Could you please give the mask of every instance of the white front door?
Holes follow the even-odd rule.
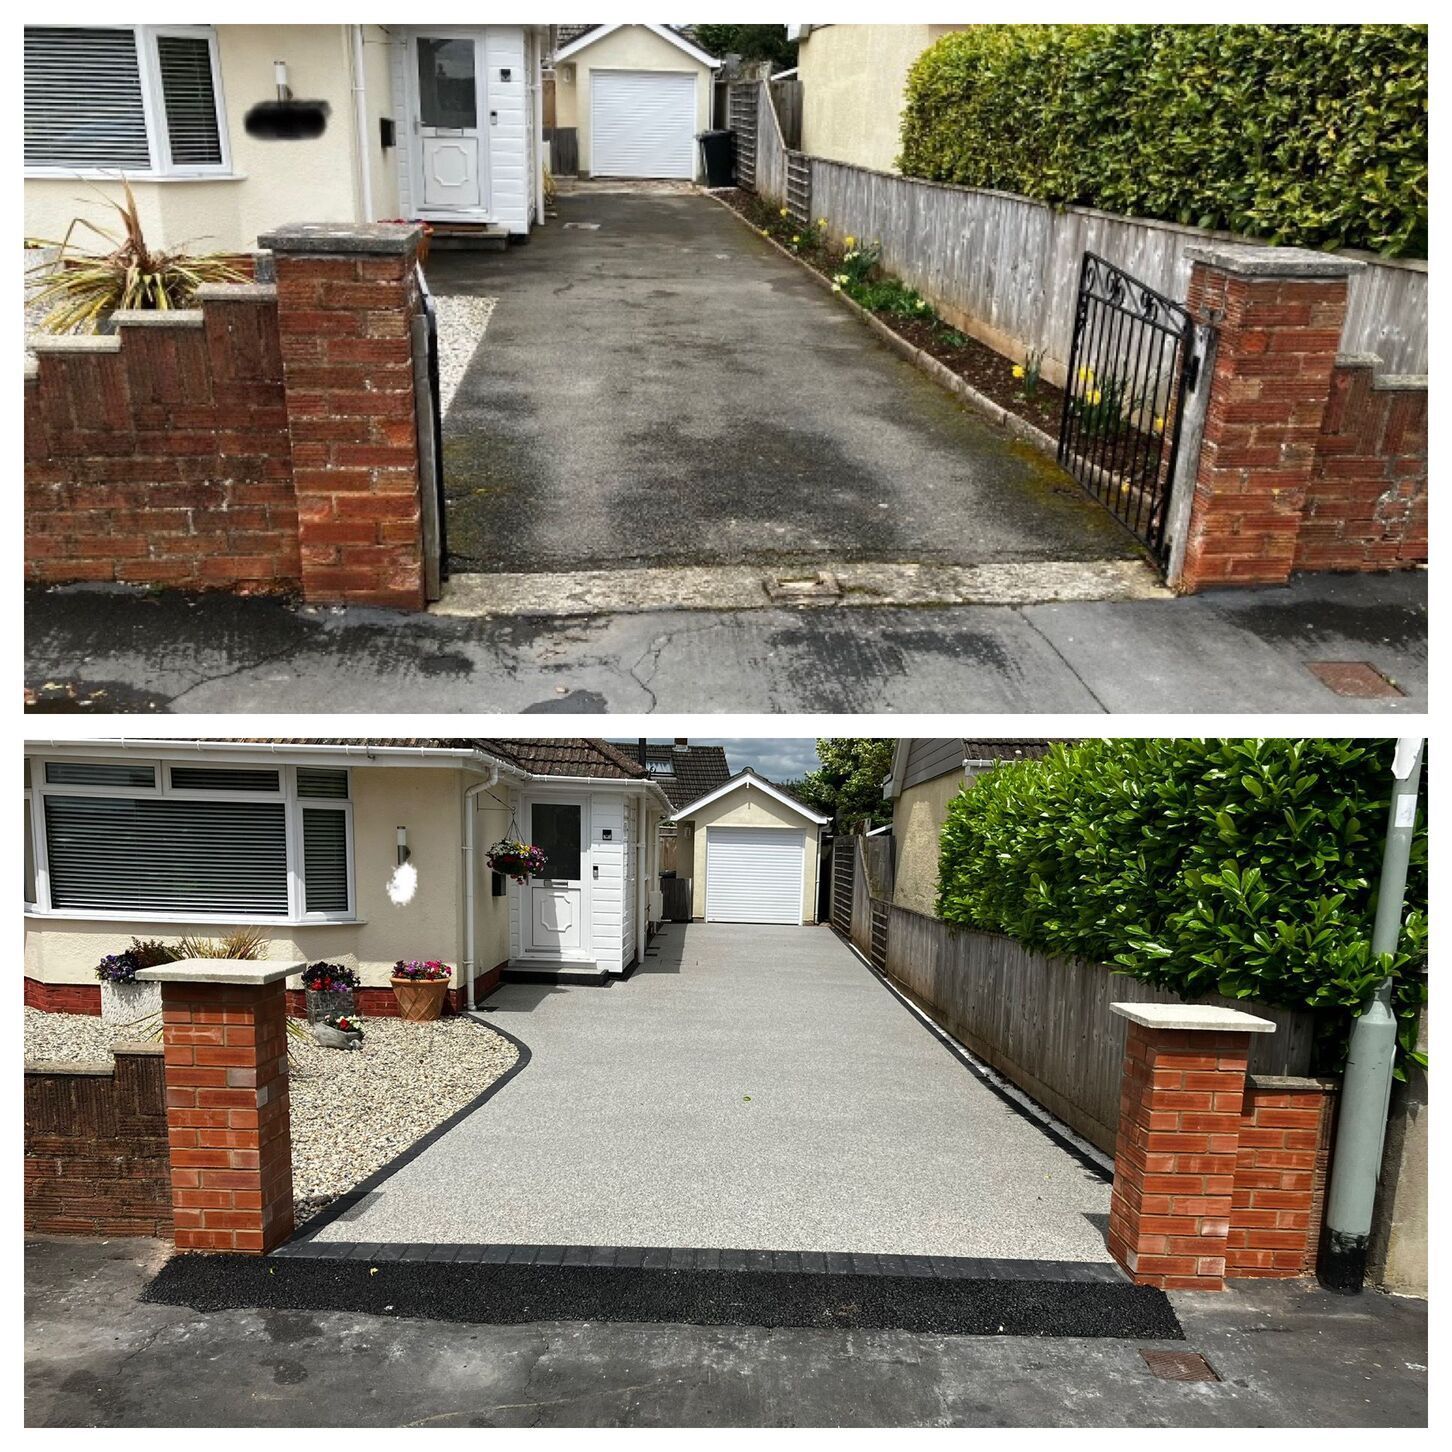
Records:
[[[527,912],[524,932],[526,952],[533,955],[588,958],[591,950],[585,885],[587,805],[583,799],[536,801],[529,806],[529,840],[544,851],[548,862],[542,874],[531,879],[523,890]]]
[[[444,34],[418,34],[412,38],[413,92],[415,106],[420,210],[424,215],[479,214],[487,209],[487,140],[484,51],[481,37]]]

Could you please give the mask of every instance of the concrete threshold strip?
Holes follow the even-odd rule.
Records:
[[[872,606],[1026,605],[1038,603],[1170,599],[1175,598],[1146,560],[1117,560],[998,562],[973,565],[853,562],[775,568],[749,565],[655,567],[537,573],[460,573],[449,577],[442,599],[430,607],[432,614],[449,617],[535,616],[562,617],[677,609],[701,611]]]

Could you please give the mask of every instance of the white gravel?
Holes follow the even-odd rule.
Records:
[[[458,386],[483,338],[498,298],[462,295],[436,295],[434,300],[437,314],[439,347],[440,401],[441,413],[446,416]]]
[[[391,1018],[363,1019],[364,1045],[357,1051],[329,1050],[289,1035],[294,1203],[299,1222],[354,1186],[477,1096],[517,1061],[517,1047],[488,1027],[465,1017],[452,1017],[429,1024],[413,1024]],[[109,1059],[112,1042],[135,1037],[136,1032],[89,1015],[50,1013],[25,1008],[25,1056],[27,1061],[44,1060],[102,1062]]]

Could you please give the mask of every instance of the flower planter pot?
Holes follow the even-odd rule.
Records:
[[[129,1023],[161,1012],[161,984],[146,982],[118,982],[102,980],[101,985],[101,1014],[103,1022],[116,1023]]]
[[[401,1018],[414,1022],[426,1022],[438,1019],[449,987],[449,979],[409,979],[393,977],[391,982],[399,1008]]]
[[[313,1032],[315,1040],[320,1046],[346,1050],[360,1049],[362,1047],[363,1035],[361,1030],[344,1031],[326,1023],[313,1023]]]
[[[344,989],[323,991],[305,990],[307,1016],[309,1023],[315,1025],[332,1014],[354,1015],[357,1011],[354,990]]]

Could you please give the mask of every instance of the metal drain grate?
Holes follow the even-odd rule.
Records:
[[[1194,1381],[1220,1381],[1219,1377],[1203,1356],[1196,1353],[1141,1349],[1141,1354],[1154,1375],[1162,1379],[1185,1382]]]
[[[1382,673],[1366,662],[1308,661],[1308,669],[1332,691],[1342,696],[1365,699],[1399,698],[1406,694]]]

